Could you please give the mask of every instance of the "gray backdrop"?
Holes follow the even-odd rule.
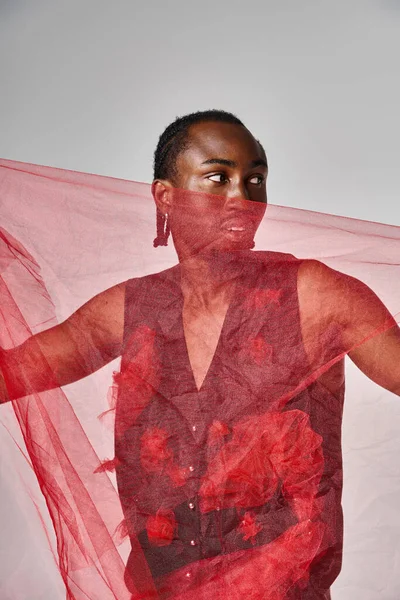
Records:
[[[266,147],[270,163],[269,198],[270,202],[400,225],[399,191],[400,87],[399,78],[400,34],[400,0],[262,0],[176,1],[134,0],[0,0],[0,153],[1,157],[144,181],[151,180],[152,153],[161,130],[176,116],[196,109],[223,108],[237,113]],[[347,536],[344,570],[335,587],[333,600],[399,600],[400,572],[396,527],[378,504],[370,530],[367,522],[358,537]],[[24,579],[30,586],[29,600],[53,600],[63,597],[44,537],[38,545],[29,536],[29,519],[21,516],[9,489],[2,494],[2,540],[0,544],[0,582],[7,569],[14,569],[14,581]],[[386,399],[382,406],[347,407],[344,432],[345,464],[348,482],[345,504],[346,527],[351,531],[368,503],[361,502],[382,467],[365,453],[360,461],[356,452],[367,448],[394,418],[400,431],[400,411]],[[15,535],[16,522],[26,534],[21,555],[8,556],[7,536]],[[349,391],[356,395],[359,375],[355,374]],[[393,514],[397,507],[400,493],[392,499]],[[11,468],[0,455],[1,470]],[[7,600],[9,591],[2,590],[1,600]]]

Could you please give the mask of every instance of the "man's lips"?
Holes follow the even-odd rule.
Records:
[[[243,232],[255,229],[254,228],[254,224],[252,220],[247,218],[246,219],[240,218],[231,219],[226,221],[222,224],[222,229],[226,231],[237,232]]]

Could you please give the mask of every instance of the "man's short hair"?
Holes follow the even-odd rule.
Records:
[[[195,124],[205,122],[220,122],[244,126],[244,125],[234,114],[221,110],[214,109],[205,111],[198,111],[179,117],[166,128],[160,137],[154,155],[154,179],[166,179],[172,180],[176,174],[176,161],[179,153],[186,149],[189,144],[189,128]]]

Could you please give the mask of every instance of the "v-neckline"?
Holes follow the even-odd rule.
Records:
[[[181,303],[179,312],[180,328],[181,332],[183,349],[188,372],[190,373],[190,384],[199,395],[204,390],[212,373],[218,355],[225,336],[226,332],[236,300],[237,294],[238,282],[236,280],[230,301],[225,314],[215,349],[200,387],[198,387],[189,354],[188,347],[183,318],[183,308],[184,304],[183,299],[183,295],[181,292]]]

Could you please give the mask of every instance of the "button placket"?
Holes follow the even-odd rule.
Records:
[[[189,546],[194,550],[195,548],[199,550],[201,545],[201,541],[200,522],[201,522],[200,515],[197,511],[197,499],[192,497],[192,498],[187,500],[187,506],[191,514],[190,519],[191,523],[190,527],[191,529],[186,538],[185,543]]]

